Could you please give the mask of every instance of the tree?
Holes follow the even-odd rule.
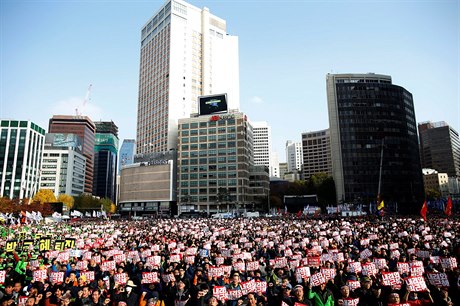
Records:
[[[56,198],[52,190],[50,189],[40,189],[35,195],[33,198],[33,201],[36,201],[42,203],[40,204],[48,203],[52,203],[56,202]]]
[[[112,202],[110,209],[111,210],[107,212],[114,214],[112,213],[116,213],[117,209],[117,206],[113,203]]]
[[[100,210],[101,206],[101,202],[98,198],[94,197],[90,194],[83,194],[74,198],[74,209],[91,210]]]
[[[324,209],[329,204],[336,204],[336,195],[335,184],[333,178],[325,173],[318,173],[313,175],[312,175],[310,179],[310,183],[314,189],[314,194],[318,195],[318,202],[320,206]]]
[[[71,210],[73,208],[74,204],[74,198],[72,196],[65,194],[60,194],[58,197],[58,202],[62,202],[67,208],[67,210]]]
[[[102,204],[103,210],[107,212],[111,212],[112,208],[112,205],[114,205],[111,200],[112,199],[106,198],[102,198],[104,199],[100,199],[100,203]]]

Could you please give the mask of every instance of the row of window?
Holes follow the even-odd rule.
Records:
[[[204,128],[220,126],[224,126],[226,125],[228,126],[235,125],[235,119],[231,118],[230,118],[226,120],[208,121],[197,122],[187,123],[181,124],[180,128],[183,130],[191,129]]]
[[[206,181],[208,180],[194,181],[181,181],[180,183],[180,187],[196,187],[201,186],[199,187],[204,187],[211,186],[209,187],[216,186],[220,186],[218,187],[225,186],[237,186],[237,180],[235,179],[221,179],[219,180],[214,180]],[[189,194],[193,194],[192,189],[191,189]],[[207,190],[206,192],[203,193],[207,193]]]
[[[181,180],[189,180],[205,179],[210,178],[208,179],[219,178],[236,178],[238,173],[234,172],[204,172],[202,173],[193,173],[187,174],[189,173],[184,173],[180,175]]]
[[[214,150],[216,149],[195,151],[188,152],[186,151],[181,153],[181,157],[183,158],[187,158],[191,157],[192,158],[202,156],[204,157],[209,156],[215,156],[220,155],[218,156],[229,155],[236,155],[236,148],[231,148],[227,149],[222,149]]]
[[[238,161],[236,156],[229,156],[227,157],[207,158],[203,158],[186,160],[182,160],[181,163],[183,165],[189,165],[208,164],[225,163],[229,163]]]
[[[233,134],[229,134],[217,135],[217,137],[214,135],[206,136],[202,136],[198,137],[199,136],[191,137],[184,137],[180,139],[181,143],[195,143],[207,141],[212,141],[232,140],[236,140],[236,134],[232,133]],[[207,136],[207,140],[206,139]]]
[[[181,166],[180,169],[181,172],[190,172],[205,171],[208,173],[207,171],[216,171],[216,170],[220,171],[224,171],[228,170],[231,171],[235,171],[237,168],[236,164],[229,164],[225,165],[221,164],[219,165],[210,165],[190,166]]]

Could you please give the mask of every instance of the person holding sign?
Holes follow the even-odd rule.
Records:
[[[425,305],[431,305],[435,302],[431,296],[430,291],[427,287],[426,290],[427,297],[423,297],[423,295],[419,295],[421,292],[412,291],[408,288],[403,298],[403,301],[408,303],[410,306]]]
[[[315,306],[333,306],[334,304],[334,298],[332,292],[327,288],[326,287],[326,283],[324,282],[318,286],[312,287],[312,283],[309,283],[309,288],[307,296],[308,298],[313,300],[315,304]]]

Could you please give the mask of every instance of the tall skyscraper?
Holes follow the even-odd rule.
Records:
[[[108,122],[101,121],[95,122],[96,130],[94,152],[94,168],[93,191],[93,195],[103,198],[108,198],[115,202],[116,196],[117,157],[118,153],[118,128],[112,121]]]
[[[330,136],[329,129],[324,130],[302,133],[303,162],[303,175],[304,179],[309,179],[313,175],[322,172],[332,176],[331,148],[330,143]]]
[[[395,204],[399,211],[405,213],[414,213],[418,211],[424,198],[423,182],[419,154],[415,115],[412,94],[403,88],[393,84],[390,76],[374,74],[327,74],[327,91],[331,144],[333,177],[335,181],[338,201],[361,201],[369,203],[376,200],[380,188],[380,196],[385,202],[385,207]]]
[[[119,175],[121,172],[121,168],[124,166],[129,165],[134,163],[134,154],[135,156],[136,143],[134,139],[124,139],[120,149],[119,152],[118,173]]]
[[[80,137],[74,134],[56,134],[48,133],[45,137],[45,142],[40,179],[40,189],[52,189],[57,199],[60,194],[66,194],[72,196],[80,196],[84,191],[86,160],[82,153],[82,143]]]
[[[253,130],[253,135],[254,157],[254,165],[263,165],[269,167],[269,175],[273,176],[272,154],[271,149],[271,127],[265,122],[252,122]]]
[[[238,38],[227,34],[226,27],[226,21],[210,13],[208,8],[200,9],[180,0],[168,0],[144,26],[141,33],[140,71],[137,126],[137,153],[161,152],[177,148],[177,129],[178,119],[189,118],[191,113],[198,113],[197,97],[204,95],[227,93],[229,109],[239,109],[239,75],[238,52]]]
[[[445,122],[423,122],[418,125],[420,144],[420,150],[422,167],[434,169],[440,173],[447,173],[449,177],[455,177],[460,178],[460,143],[458,131],[456,131]]]
[[[49,133],[53,133],[76,134],[82,139],[82,152],[86,159],[85,182],[84,192],[91,194],[93,189],[94,161],[94,155],[95,133],[96,128],[93,122],[88,116],[84,116],[54,115],[49,121]]]
[[[0,123],[1,132],[0,137],[0,176],[1,180],[0,197],[16,198],[20,199],[33,197],[39,188],[39,180],[42,157],[45,138],[45,130],[32,122],[28,121],[8,120],[1,120]]]
[[[290,140],[289,139],[286,143],[285,149],[286,153],[286,159],[288,166],[288,172],[292,172],[296,170],[300,172],[302,169],[303,158],[302,149],[302,143],[300,142],[294,142]]]

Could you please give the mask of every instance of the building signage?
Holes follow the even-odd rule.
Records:
[[[166,165],[170,162],[167,160],[152,160],[147,163],[149,166],[154,165]]]
[[[235,119],[235,115],[233,114],[227,114],[225,115],[214,115],[210,117],[210,121],[214,121],[225,120]]]

